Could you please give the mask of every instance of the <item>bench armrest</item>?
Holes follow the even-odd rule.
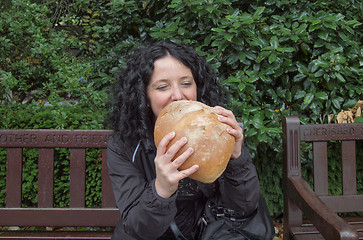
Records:
[[[335,213],[331,210],[321,201],[303,178],[295,176],[288,177],[287,190],[288,196],[294,204],[296,204],[312,223],[320,232],[324,237],[326,239],[358,239],[358,233],[346,222]]]

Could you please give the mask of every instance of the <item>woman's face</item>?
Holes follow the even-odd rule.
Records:
[[[159,59],[154,62],[154,70],[151,76],[149,83],[147,87],[147,95],[151,108],[156,118],[163,108],[168,104],[174,101],[183,100],[197,100],[197,88],[191,70],[178,60],[171,56],[166,56]]]

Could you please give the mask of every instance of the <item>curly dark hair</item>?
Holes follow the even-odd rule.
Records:
[[[126,67],[116,76],[116,81],[113,87],[113,101],[110,119],[114,133],[118,138],[124,142],[128,141],[133,145],[143,138],[148,138],[152,137],[155,120],[154,115],[148,101],[146,90],[154,68],[154,62],[159,59],[165,56],[170,55],[177,59],[189,68],[190,68],[197,86],[197,100],[210,106],[223,105],[226,99],[223,89],[217,81],[217,74],[211,68],[205,59],[199,56],[194,49],[183,45],[165,41],[167,42],[155,42],[148,45],[135,51],[128,59]]]

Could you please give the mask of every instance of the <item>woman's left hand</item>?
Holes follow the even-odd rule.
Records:
[[[239,157],[241,154],[241,148],[243,143],[244,137],[243,130],[238,123],[232,111],[231,111],[219,106],[214,106],[213,110],[218,116],[219,121],[226,124],[230,126],[227,130],[228,133],[235,137],[235,144],[234,149],[231,156],[231,159],[235,159]]]

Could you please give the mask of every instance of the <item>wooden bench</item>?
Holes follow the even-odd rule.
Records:
[[[0,230],[0,239],[19,239],[23,238],[31,239],[111,239],[113,228],[119,219],[119,212],[116,206],[108,173],[106,161],[107,155],[107,140],[112,131],[106,130],[0,130],[0,148],[7,148],[6,167],[6,206],[0,209],[0,227],[9,226],[18,226],[21,230]],[[86,152],[87,148],[95,148],[102,149],[102,206],[97,208],[85,207],[85,188]],[[54,156],[55,148],[70,148],[70,168],[69,207],[53,207],[54,177]],[[38,202],[37,207],[22,207],[22,174],[23,148],[38,148]],[[62,227],[66,229],[70,227],[89,227],[102,230],[90,231],[21,231],[22,227],[40,227]]]
[[[357,181],[362,181],[362,179],[357,179],[357,163],[362,163],[363,159],[356,159],[358,149],[362,150],[363,128],[363,123],[341,124],[321,124],[301,125],[298,116],[286,117],[283,121],[283,138],[284,158],[283,162],[284,172],[283,186],[284,198],[284,239],[363,239],[363,194],[357,193]],[[336,141],[335,144],[341,144],[342,192],[340,195],[329,195],[328,180],[328,141]],[[301,164],[301,142],[311,142],[313,151],[313,179],[314,191],[310,186],[302,177]],[[356,216],[345,217],[341,217],[336,213],[352,213],[357,212]]]

